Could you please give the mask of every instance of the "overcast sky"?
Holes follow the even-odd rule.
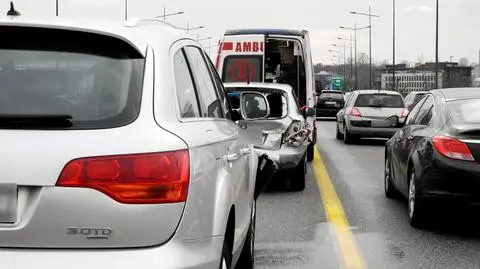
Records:
[[[337,50],[331,44],[338,42],[337,38],[351,33],[339,29],[340,25],[352,27],[356,21],[358,27],[368,26],[368,17],[350,15],[349,11],[368,12],[368,4],[372,4],[372,13],[382,16],[373,20],[373,57],[376,62],[387,60],[391,63],[392,57],[392,0],[298,0],[294,1],[252,0],[230,1],[218,0],[129,0],[129,15],[146,17],[162,15],[165,6],[168,13],[184,10],[185,14],[168,18],[168,21],[178,26],[186,27],[187,22],[193,27],[204,25],[205,29],[191,31],[195,36],[199,34],[201,38],[211,36],[216,38],[213,45],[228,28],[302,28],[310,30],[314,62],[331,63],[330,49]],[[468,57],[470,61],[478,62],[480,46],[480,29],[479,22],[480,0],[440,0],[440,61],[447,61],[452,55],[456,61],[461,57]],[[435,0],[397,0],[397,61],[415,61],[421,57],[426,61],[435,59]],[[59,0],[60,17],[101,17],[123,21],[125,0]],[[16,0],[15,3],[18,10],[25,16],[55,16],[55,0]],[[358,52],[368,53],[368,30],[358,31]],[[0,0],[1,7],[6,13],[9,1]],[[213,55],[217,48],[212,48]]]

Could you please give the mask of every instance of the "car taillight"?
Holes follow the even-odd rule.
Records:
[[[305,126],[300,121],[296,120],[294,120],[287,129],[282,135],[282,143],[284,144],[288,144],[296,147],[301,145],[309,135],[311,131],[305,128]]]
[[[451,137],[441,136],[437,136],[433,138],[433,144],[436,150],[442,155],[449,158],[460,160],[471,161],[475,160],[469,149],[467,145],[457,139]]]
[[[354,107],[352,108],[348,108],[346,112],[347,115],[355,116],[357,117],[361,117],[361,114],[358,108]]]
[[[223,43],[219,41],[218,48],[218,50],[215,63],[215,67],[217,70],[218,71],[219,66],[220,56],[223,44]]]
[[[169,152],[125,155],[83,158],[70,161],[64,168],[55,186],[64,187],[89,188],[97,190],[109,196],[113,199],[121,203],[130,204],[147,204],[174,203],[186,201],[189,182],[189,155],[188,150],[182,150]]]
[[[401,114],[401,118],[406,118],[408,116],[409,112],[409,110],[407,109],[403,109]]]

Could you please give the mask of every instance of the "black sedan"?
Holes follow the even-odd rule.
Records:
[[[316,111],[316,117],[335,117],[341,108],[342,109],[345,103],[344,93],[340,91],[333,91],[323,90],[317,100]]]
[[[392,198],[399,194],[408,198],[408,209],[410,224],[415,227],[421,226],[427,211],[433,207],[439,207],[443,205],[480,205],[480,88],[458,88],[454,89],[444,89],[432,91],[426,94],[413,108],[406,119],[403,127],[386,143],[385,152],[385,193],[387,197]]]

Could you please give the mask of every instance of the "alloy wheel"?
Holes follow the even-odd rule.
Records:
[[[409,202],[409,215],[410,219],[412,219],[414,215],[415,211],[415,199],[416,191],[415,180],[415,176],[413,172],[411,175],[409,187],[408,204]]]

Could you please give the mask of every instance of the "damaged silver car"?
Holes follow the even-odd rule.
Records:
[[[245,127],[247,132],[255,136],[262,137],[260,141],[254,145],[259,155],[266,154],[277,163],[281,170],[290,174],[289,185],[291,190],[296,191],[301,191],[305,189],[306,166],[307,164],[306,153],[309,142],[308,138],[309,134],[307,127],[306,118],[315,114],[314,109],[309,107],[300,107],[298,100],[291,86],[285,84],[267,83],[224,83],[233,109],[237,111],[242,115],[242,119],[239,125]],[[268,102],[261,102],[258,93],[262,94]],[[249,99],[247,95],[252,95]]]

